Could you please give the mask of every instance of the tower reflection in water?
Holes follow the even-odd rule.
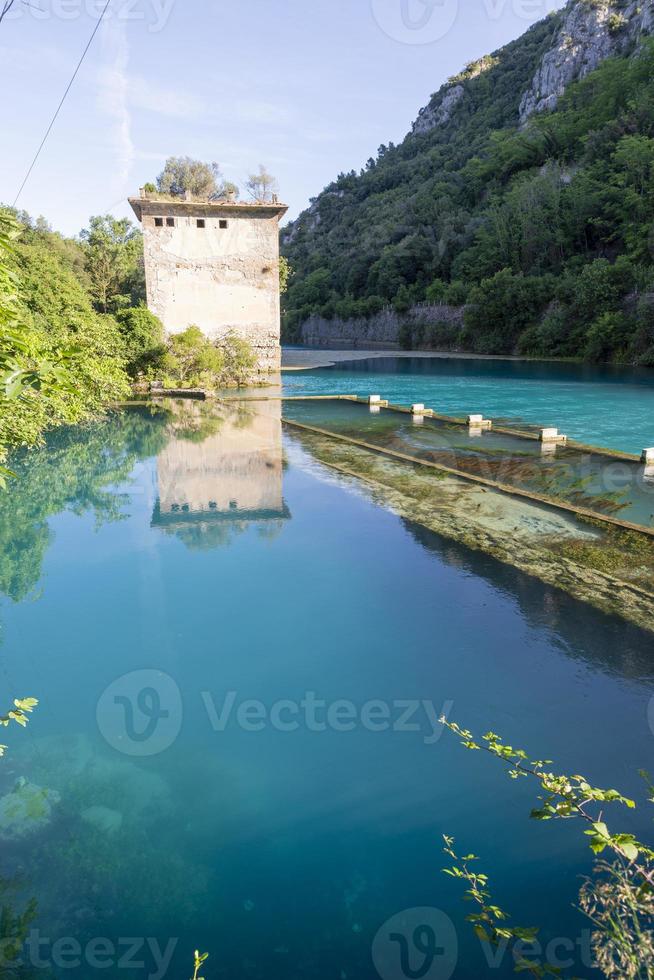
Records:
[[[254,523],[265,536],[276,536],[290,515],[283,498],[283,473],[281,401],[250,401],[217,402],[177,401],[171,403],[170,440],[157,458],[158,497],[152,519],[152,526],[175,535],[191,548],[208,549],[228,544],[233,536]]]

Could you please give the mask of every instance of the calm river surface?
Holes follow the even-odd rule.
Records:
[[[284,387],[287,394],[379,394],[393,402],[403,404],[422,402],[442,414],[463,415],[480,413],[489,418],[556,426],[572,438],[606,447],[635,453],[654,445],[654,370],[621,368],[561,363],[464,358],[398,357],[391,354],[363,360],[343,361],[333,367],[284,374]]]
[[[132,410],[90,429],[57,434],[48,448],[13,462],[19,479],[0,503],[2,667],[5,702],[15,695],[41,699],[27,729],[3,729],[8,748],[0,779],[0,828],[4,874],[16,883],[5,899],[18,912],[35,896],[37,940],[22,956],[39,977],[189,978],[196,946],[212,954],[201,972],[209,980],[406,980],[513,976],[509,956],[492,969],[466,921],[460,885],[442,874],[441,834],[454,835],[463,854],[474,850],[491,879],[493,897],[521,926],[540,925],[543,948],[577,960],[562,975],[596,976],[586,963],[587,923],[572,905],[591,860],[578,825],[529,821],[535,788],[508,780],[496,760],[464,750],[434,722],[441,711],[481,734],[491,728],[539,758],[642,798],[638,769],[654,767],[654,737],[647,721],[653,674],[651,637],[492,560],[454,545],[378,506],[357,486],[319,465],[293,435],[282,435],[278,404],[231,407],[215,420],[199,417],[192,405],[173,417]],[[394,398],[425,398],[447,379],[427,374],[423,389],[409,397],[404,376],[379,388]],[[649,835],[652,819],[645,804],[634,813],[615,814],[615,827]],[[431,964],[413,948],[414,928],[431,924],[438,948]],[[502,402],[498,381],[485,381],[484,411]],[[650,388],[634,386],[626,398],[652,401]],[[409,973],[398,959],[402,941],[412,956]],[[326,384],[324,372],[292,382]],[[551,413],[573,429],[560,404]]]

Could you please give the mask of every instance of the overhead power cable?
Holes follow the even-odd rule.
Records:
[[[2,5],[2,9],[0,9],[0,23],[4,18],[11,10],[16,0],[4,0],[4,2]]]
[[[84,50],[67,85],[62,97],[50,122],[33,159],[21,184],[13,202],[14,208],[35,166],[70,91],[80,69],[109,7],[111,0],[107,0],[96,23]]]

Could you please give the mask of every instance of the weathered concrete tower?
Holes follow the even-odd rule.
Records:
[[[140,198],[130,198],[130,203],[142,225],[148,306],[162,321],[167,333],[181,332],[191,324],[199,326],[207,336],[217,340],[231,330],[248,340],[257,354],[259,371],[263,373],[280,370],[279,222],[288,206],[278,203],[251,203],[187,200],[142,192]]]

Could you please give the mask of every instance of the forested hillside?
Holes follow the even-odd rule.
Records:
[[[421,300],[467,305],[464,326],[414,327],[406,343],[488,352],[654,363],[654,44],[648,35],[654,14],[652,0],[638,6],[613,0],[576,0],[503,49],[464,70],[433,96],[400,146],[383,146],[361,173],[341,174],[284,233],[282,247],[295,272],[287,295],[284,327],[287,339],[300,339],[302,322],[312,313],[346,318],[374,313],[390,301],[400,313]]]

